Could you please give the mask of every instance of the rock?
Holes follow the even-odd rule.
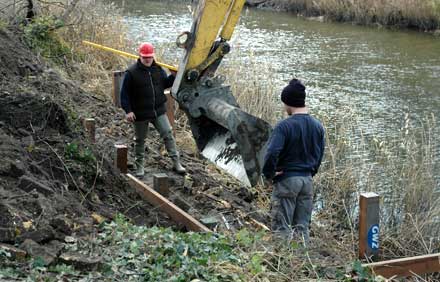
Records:
[[[30,136],[31,134],[31,133],[23,128],[19,128],[18,127],[17,132],[23,136]]]
[[[15,233],[13,228],[8,228],[0,227],[0,242],[14,242],[16,237]]]
[[[57,240],[53,240],[44,246],[48,249],[54,254],[57,256],[59,255],[64,248],[64,244],[61,242]]]
[[[0,249],[9,253],[13,259],[18,260],[24,260],[27,254],[26,251],[23,250],[15,247],[11,245],[5,244],[0,243]]]
[[[219,223],[220,222],[218,218],[213,216],[211,217],[207,217],[200,219],[200,222],[204,224],[207,227],[211,229],[215,228]]]
[[[39,257],[44,261],[45,265],[48,265],[55,261],[56,256],[56,253],[55,253],[48,248],[45,247],[40,245],[34,241],[30,239],[26,239],[20,246],[20,249],[22,249],[28,253],[31,256],[35,258]]]
[[[15,160],[5,159],[7,160],[2,160],[2,162],[0,162],[0,175],[9,176],[16,178],[20,177],[21,176],[25,173],[25,168],[22,162],[18,160],[14,161]]]
[[[64,234],[69,235],[72,233],[72,226],[73,224],[69,219],[62,215],[59,215],[57,216],[51,220],[49,224],[57,231],[58,231]]]
[[[54,193],[52,189],[48,186],[40,182],[32,177],[26,175],[22,175],[19,179],[18,187],[23,190],[27,192],[30,192],[35,189],[37,192],[42,194],[46,196],[48,196]]]
[[[13,217],[12,213],[10,211],[10,207],[8,204],[4,203],[0,203],[0,227],[3,226],[9,226]],[[1,188],[0,190],[0,194],[3,194]],[[1,235],[0,237],[1,239]]]
[[[38,229],[30,232],[26,232],[21,235],[17,238],[21,241],[26,241],[24,240],[30,239],[36,242],[41,243],[39,242],[49,241],[55,238],[55,233],[53,228],[49,225],[48,225]]]
[[[264,3],[268,1],[266,0],[246,0],[246,3],[244,3],[248,6],[255,7],[259,6],[259,5]]]
[[[77,270],[84,271],[95,271],[101,268],[102,268],[102,258],[100,257],[87,257],[84,255],[76,253],[71,252],[67,252],[59,256],[58,261],[59,263],[63,263],[67,265],[71,265],[75,267]]]
[[[14,161],[16,162],[11,162],[10,164],[10,168],[9,172],[11,177],[17,178],[25,174],[26,169],[24,163],[19,160]]]
[[[104,217],[99,214],[94,212],[94,213],[91,214],[91,216],[96,224],[100,224],[106,221],[108,221],[108,219]]]

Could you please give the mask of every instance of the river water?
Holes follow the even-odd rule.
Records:
[[[432,123],[432,117],[438,117],[440,106],[440,39],[428,34],[409,31],[396,31],[371,27],[354,26],[350,24],[326,23],[294,17],[290,14],[245,8],[238,26],[231,41],[232,52],[237,52],[245,62],[252,53],[252,59],[261,64],[261,68],[268,68],[274,71],[276,75],[271,77],[270,83],[276,88],[275,93],[280,91],[292,77],[298,77],[304,81],[308,89],[308,102],[312,112],[327,120],[327,126],[334,127],[347,122],[347,112],[351,112],[348,119],[354,128],[351,136],[345,136],[361,147],[362,140],[367,140],[362,149],[354,151],[362,161],[358,168],[360,189],[386,191],[395,185],[386,174],[380,175],[385,170],[376,167],[370,148],[387,142],[391,143],[405,136],[405,129],[422,129],[429,134],[433,149],[435,185],[439,189],[440,132],[439,123]],[[187,1],[151,1],[131,0],[114,2],[124,10],[125,20],[129,27],[129,37],[133,44],[133,53],[141,41],[150,41],[163,50],[162,58],[169,63],[177,63],[183,54],[175,46],[175,39],[181,32],[190,30],[192,22],[191,10],[195,8]],[[369,188],[367,182],[362,180],[374,176],[382,180]],[[259,80],[265,84],[264,77]]]

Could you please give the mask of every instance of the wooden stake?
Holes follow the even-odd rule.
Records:
[[[86,118],[84,121],[84,123],[85,129],[88,135],[89,139],[92,143],[95,143],[95,119],[91,118]]]
[[[115,166],[118,168],[121,173],[127,173],[127,161],[128,149],[126,145],[118,144],[115,145],[116,151]]]
[[[428,273],[440,272],[440,253],[425,255],[413,257],[392,260],[373,263],[365,264],[361,266],[371,268],[376,275],[380,275],[386,278],[397,277],[403,277],[416,275],[420,275]]]
[[[146,200],[168,214],[173,220],[186,226],[188,230],[202,232],[211,232],[211,230],[202,224],[194,218],[185,212],[158,193],[132,175],[131,174],[127,174],[129,184]]]
[[[379,250],[379,195],[375,193],[370,192],[368,193],[362,193],[360,196],[359,231],[359,258],[362,259],[366,258],[377,257]]]
[[[113,72],[112,89],[112,96],[113,104],[117,107],[121,107],[121,101],[120,92],[122,84],[123,79],[125,74],[125,71],[115,71]]]
[[[155,191],[159,192],[162,196],[167,197],[169,196],[169,185],[168,176],[164,173],[159,173],[157,174],[153,174],[153,187]]]
[[[175,120],[175,113],[174,115],[175,109],[175,101],[170,92],[171,91],[165,91],[165,94],[167,98],[167,102],[166,106],[167,110],[167,115],[172,128],[173,128],[173,132],[175,136],[175,126],[174,128]]]

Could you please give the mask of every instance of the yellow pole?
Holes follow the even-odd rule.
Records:
[[[108,47],[84,40],[85,41],[81,41],[85,44],[99,49],[112,52],[129,58],[136,59],[140,56],[138,56],[133,54],[118,50]],[[172,71],[176,71],[178,70],[177,67],[176,67],[163,63],[155,61],[160,66],[168,69]]]
[[[230,40],[235,27],[239,19],[241,12],[246,1],[244,0],[235,0],[232,4],[228,17],[225,24],[223,26],[220,37],[226,40]]]

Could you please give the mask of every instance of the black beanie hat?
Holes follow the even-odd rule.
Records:
[[[286,87],[282,90],[281,97],[281,101],[285,104],[292,107],[305,107],[305,95],[306,97],[305,87],[300,80],[296,79],[292,79]]]

